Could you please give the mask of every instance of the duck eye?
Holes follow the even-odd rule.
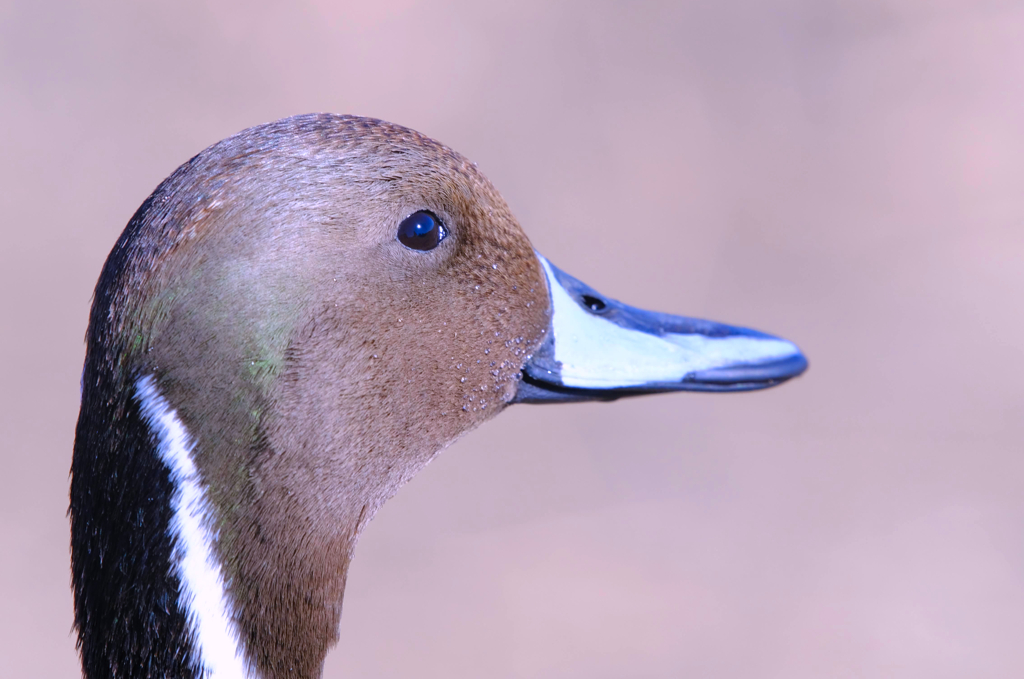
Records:
[[[407,217],[400,223],[397,234],[397,239],[405,246],[415,250],[426,251],[434,249],[448,235],[448,231],[439,218],[431,212],[422,210],[413,213]]]

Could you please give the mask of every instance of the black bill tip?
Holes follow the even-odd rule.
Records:
[[[708,385],[718,385],[727,390],[750,390],[770,387],[802,374],[808,368],[808,361],[801,353],[773,361],[748,365],[735,365],[698,371],[688,374],[683,380]]]

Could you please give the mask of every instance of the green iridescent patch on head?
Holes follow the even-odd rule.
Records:
[[[251,360],[246,366],[246,370],[250,378],[254,381],[259,382],[266,379],[275,377],[278,373],[281,367],[282,362],[279,357],[275,357],[275,359],[263,358]]]

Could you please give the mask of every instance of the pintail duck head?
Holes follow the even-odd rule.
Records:
[[[317,677],[336,635],[347,568],[357,536],[382,503],[443,447],[514,402],[552,403],[681,390],[729,391],[768,387],[803,372],[807,363],[794,344],[755,331],[635,309],[598,293],[536,254],[502,197],[471,162],[444,146],[397,124],[350,116],[308,115],[252,128],[208,148],[171,174],[139,208],[110,254],[97,285],[89,326],[71,483],[72,565],[78,638],[85,677]]]

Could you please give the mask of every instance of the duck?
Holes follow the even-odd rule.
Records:
[[[566,273],[535,251],[509,207],[476,165],[443,144],[401,125],[350,115],[306,114],[252,127],[204,149],[166,178],[134,213],[101,269],[90,312],[70,480],[71,565],[77,645],[85,679],[160,677],[231,679],[315,678],[321,676],[325,656],[337,639],[346,577],[358,537],[383,503],[446,446],[511,405],[569,403],[677,391],[737,392],[772,387],[803,373],[808,361],[794,343],[756,330],[635,308],[608,297]]]

